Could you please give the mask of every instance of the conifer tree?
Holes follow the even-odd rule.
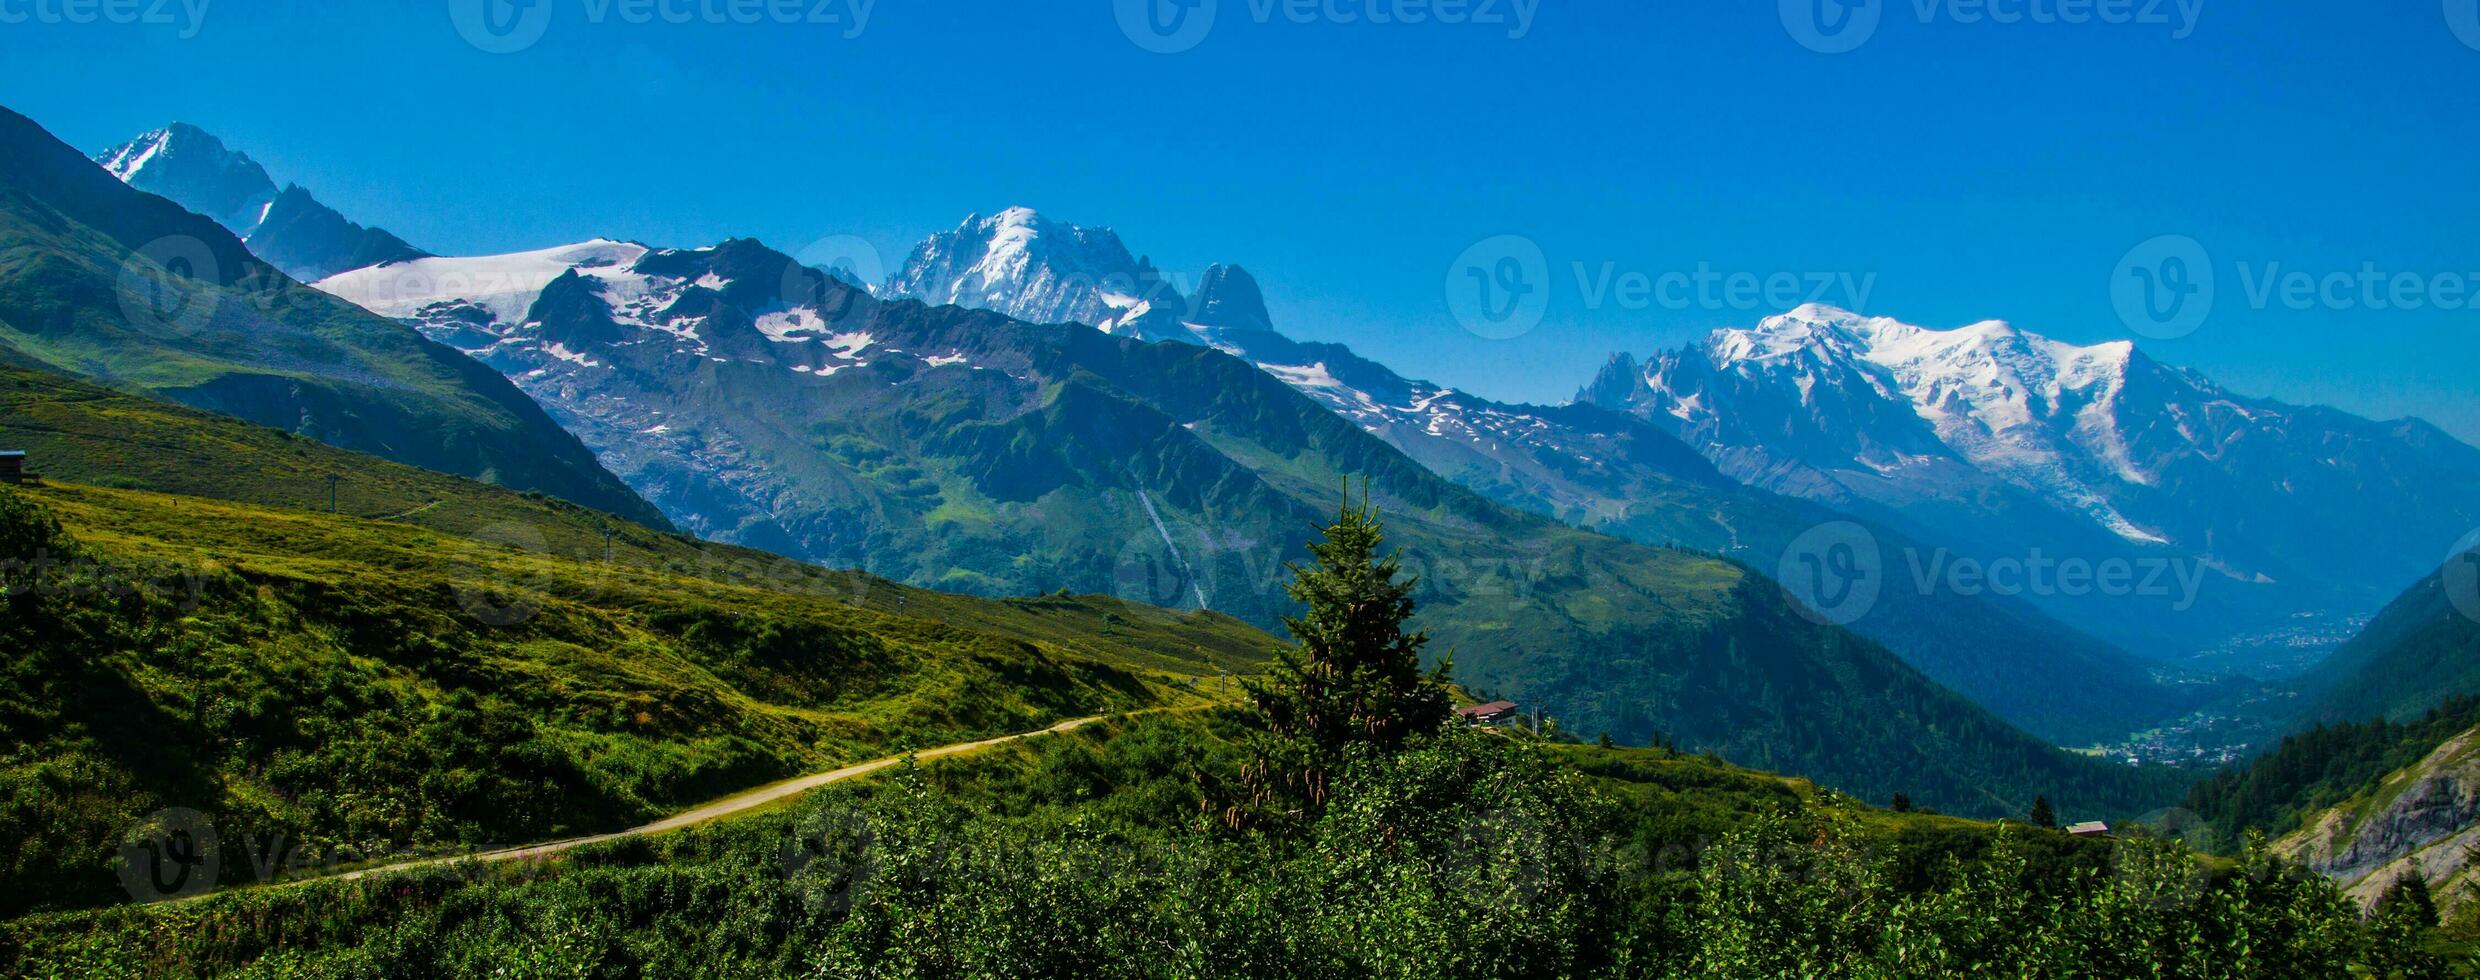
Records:
[[[2036,796],[2030,812],[2030,822],[2035,826],[2046,829],[2056,829],[2058,825],[2056,816],[2051,804],[2046,795]]]
[[[1339,768],[1345,747],[1360,742],[1391,752],[1416,735],[1438,731],[1448,717],[1447,664],[1425,673],[1419,661],[1429,636],[1406,627],[1416,607],[1412,598],[1418,579],[1402,572],[1399,554],[1381,554],[1384,532],[1364,485],[1362,502],[1353,505],[1347,488],[1340,514],[1309,547],[1314,560],[1310,566],[1293,565],[1287,593],[1305,609],[1285,620],[1299,651],[1279,651],[1266,681],[1246,685],[1266,728],[1245,775],[1253,809],[1263,817],[1312,817],[1324,806],[1330,775]]]
[[[2439,912],[2425,877],[2416,870],[2403,872],[2387,889],[2378,902],[2375,911],[2379,918],[2394,917],[2418,927],[2433,928],[2439,924]]]

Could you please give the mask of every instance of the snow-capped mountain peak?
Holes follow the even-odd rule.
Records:
[[[2059,342],[1993,319],[1943,331],[1811,304],[1761,321],[1755,327],[1718,330],[1692,351],[1669,354],[1646,366],[1639,410],[1671,420],[1694,445],[1768,447],[1757,455],[1826,470],[1853,465],[1888,480],[1960,463],[2051,500],[2131,543],[2161,543],[2162,535],[2111,506],[2097,482],[2149,485],[2154,478],[2130,456],[2121,401],[2135,352],[2124,342],[2082,346]],[[1607,382],[1596,385],[1598,398],[1609,399]]]
[[[262,166],[245,154],[231,149],[213,135],[190,124],[175,122],[99,154],[96,161],[115,177],[137,189],[164,196],[215,220],[244,239],[259,227],[280,190]]]
[[[1658,448],[1628,443],[1617,427],[1575,427],[1575,411],[1506,404],[1401,375],[1338,344],[1295,341],[1276,329],[1259,281],[1239,265],[1210,266],[1186,300],[1143,259],[1132,259],[1114,234],[1051,221],[1022,208],[991,217],[974,216],[957,229],[926,240],[883,295],[982,308],[1037,322],[1065,318],[1126,337],[1207,345],[1239,358],[1452,479],[1525,501],[1523,505],[1559,513],[1607,510],[1607,499],[1586,486],[1624,482],[1625,454],[1662,455]],[[1150,316],[1125,315],[1109,302],[1058,303],[1093,293],[1056,287],[1077,280],[1062,269],[1115,270],[1120,282],[1139,277],[1161,286],[1149,296]],[[1109,250],[1083,264],[1064,259],[1054,242],[1101,243]],[[1681,446],[1677,453],[1690,479],[1707,479],[1711,468]],[[1110,272],[1087,280],[1112,281]]]
[[[1805,306],[1746,327],[1721,330],[1641,364],[1616,357],[1578,398],[1665,425],[1731,475],[1750,484],[1903,523],[1932,540],[1979,541],[2003,555],[2177,555],[2232,581],[2351,588],[2418,565],[2417,536],[2363,524],[2342,547],[2308,525],[2351,521],[2379,495],[2406,512],[2455,513],[2436,501],[2433,479],[2402,476],[2473,465],[2468,447],[2424,447],[2400,434],[2404,426],[2237,395],[2196,373],[2153,362],[2127,341],[2075,345],[1993,319],[1942,330],[1825,306]],[[2302,592],[2272,600],[2297,609],[2334,601]],[[2346,564],[2365,569],[2356,577],[2336,574]]]
[[[1190,302],[1189,326],[1210,343],[1229,338],[1272,332],[1271,318],[1260,285],[1246,270],[1236,265],[1217,264],[1210,267],[1200,281],[1197,294]]]
[[[1708,339],[1708,349],[1719,363],[1757,361],[1786,357],[1814,350],[1848,350],[1866,346],[1868,336],[1882,328],[1902,326],[1889,319],[1872,320],[1854,313],[1821,304],[1811,304],[1782,315],[1767,317],[1751,328],[1727,328],[1715,331]]]
[[[2134,348],[2124,340],[2079,347],[2020,330],[2004,320],[1986,320],[1947,330],[1925,328],[1888,317],[1872,317],[1822,304],[1809,304],[1784,314],[1764,318],[1753,328],[1725,328],[1711,333],[1704,345],[1705,353],[1719,366],[1807,357],[1813,360],[1857,359],[1887,367],[1934,373],[1967,373],[2001,365],[2001,370],[2047,374],[2044,364],[2084,376],[2096,371],[2123,370]],[[2046,379],[2023,379],[2036,384]]]
[[[218,222],[244,241],[253,254],[302,282],[312,282],[352,269],[427,255],[383,230],[354,224],[295,184],[279,186],[259,163],[200,128],[177,122],[94,156],[95,163],[131,187],[161,196]]]
[[[1989,431],[2010,431],[2054,415],[2065,406],[2113,399],[2137,354],[2124,340],[2081,347],[2024,331],[2002,320],[1987,320],[1948,330],[1924,328],[1887,317],[1868,317],[1819,304],[1762,320],[1755,328],[1715,330],[1700,349],[1713,368],[1749,377],[1780,375],[1800,391],[1805,405],[1826,397],[1817,386],[1836,381],[1861,381],[1875,394],[1909,401],[1922,419],[1937,425],[1960,418]]]
[[[882,296],[986,309],[1033,323],[1086,323],[1110,333],[1152,340],[1179,339],[1177,325],[1187,306],[1175,286],[1144,259],[1131,254],[1115,233],[1106,228],[1085,228],[1050,219],[1027,207],[1012,207],[989,216],[971,215],[956,229],[927,238],[881,291]]]

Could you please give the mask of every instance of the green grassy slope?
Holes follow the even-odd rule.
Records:
[[[1106,596],[1046,597],[986,600],[906,587],[858,573],[826,569],[757,550],[708,543],[622,521],[566,502],[377,459],[224,416],[128,394],[45,371],[0,365],[0,446],[29,449],[35,468],[56,482],[205,498],[313,514],[327,511],[332,474],[338,514],[486,541],[493,547],[581,561],[605,557],[607,541],[614,566],[655,569],[692,578],[838,598],[860,607],[932,619],[967,628],[1011,632],[1120,662],[1247,671],[1264,656],[1266,635],[1229,617],[1202,611],[1174,612]],[[298,550],[300,541],[268,547]]]
[[[1023,730],[1080,714],[1200,701],[1190,679],[1251,670],[1275,641],[1224,616],[1164,611],[1097,596],[989,601],[937,594],[619,523],[604,561],[604,514],[335,450],[241,422],[22,371],[0,376],[8,407],[0,435],[43,447],[50,485],[0,491],[0,541],[8,577],[0,687],[0,835],[25,842],[6,867],[18,908],[112,900],[114,847],[161,807],[201,810],[242,840],[286,840],[306,854],[521,842],[627,825],[728,792],[889,750]],[[333,472],[348,473],[338,515],[287,505]],[[121,489],[65,482],[70,475],[160,489]]]
[[[0,108],[0,343],[17,363],[33,363],[247,419],[402,462],[561,497],[660,527],[664,518],[599,465],[585,447],[502,377],[456,352],[429,342],[411,330],[294,282],[253,256],[221,226],[157,197],[129,188],[24,117]]]

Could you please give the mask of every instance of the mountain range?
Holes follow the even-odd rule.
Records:
[[[1363,479],[1422,579],[1422,620],[1468,685],[1539,703],[1569,726],[1636,742],[1660,735],[1752,763],[1771,762],[1868,795],[1902,791],[1960,812],[2015,812],[2035,785],[2126,805],[2146,796],[2146,777],[2051,750],[1928,680],[1872,642],[1806,618],[1772,583],[1725,559],[1620,541],[1498,504],[1449,481],[1262,369],[1205,343],[1160,343],[1071,323],[1034,324],[986,311],[881,297],[748,239],[683,250],[603,240],[512,256],[420,259],[333,276],[319,287],[398,319],[499,369],[571,427],[624,479],[695,534],[938,588],[988,595],[1097,590],[1175,608],[1208,608],[1269,626],[1290,610],[1278,586],[1310,526],[1340,504],[1347,479]],[[1207,295],[1207,309],[1239,309],[1228,291]]]
[[[1942,679],[1984,700],[2055,679],[2019,673],[1981,678],[1905,633],[1925,612],[1995,604],[2044,639],[2028,643],[1997,629],[2028,660],[2069,665],[2082,677],[2124,678],[2102,649],[2203,672],[2293,673],[2334,648],[2395,592],[2433,566],[2444,545],[2480,522],[2480,503],[2454,490],[2480,475],[2480,452],[2417,418],[2376,422],[2336,410],[2237,395],[2193,371],[2156,362],[2126,341],[2078,348],[1996,321],[1942,331],[1810,305],[1645,361],[1619,354],[1565,406],[1511,405],[1400,375],[1337,344],[1298,343],[1275,330],[1257,281],[1236,266],[1209,267],[1190,298],[1105,229],[1078,227],[1017,207],[930,237],[878,292],[972,306],[1038,322],[1067,319],[1120,335],[1211,345],[1257,365],[1447,477],[1508,504],[1623,537],[1739,555],[1770,571],[1809,529],[1855,520],[1876,540],[1890,589],[1854,627],[1887,642]],[[1939,572],[2009,565],[2127,570],[2128,584],[1997,589]]]
[[[1881,522],[1980,562],[2041,557],[2134,568],[2155,587],[2028,590],[2029,601],[2124,648],[2161,659],[2275,672],[2294,670],[2328,651],[2396,592],[2434,567],[2451,542],[2480,523],[2480,502],[2461,490],[2480,477],[2480,453],[2419,419],[2375,422],[2332,409],[2237,395],[2193,371],[2162,364],[2125,341],[2078,348],[1996,321],[1940,331],[1813,305],[1641,362],[1617,356],[1578,400],[1629,412],[1676,434],[1736,480]]]
[[[1081,536],[1057,537],[1025,549],[1002,574],[924,550],[854,552],[855,535],[901,512],[831,513],[815,502],[857,500],[850,465],[825,460],[773,415],[800,397],[664,408],[666,393],[686,386],[746,395],[782,386],[782,379],[742,380],[736,367],[713,367],[732,379],[692,383],[676,377],[664,345],[620,344],[645,358],[588,353],[639,326],[717,365],[766,362],[819,334],[799,331],[807,285],[776,295],[763,272],[734,284],[736,308],[767,342],[718,355],[706,327],[678,306],[713,273],[700,257],[718,251],[725,266],[779,261],[753,242],[682,253],[604,240],[511,256],[424,259],[347,273],[320,286],[490,362],[559,414],[615,471],[695,532],[826,562],[873,561],[872,569],[913,582],[982,591],[1051,588],[1048,575],[1079,587],[1114,587],[1142,564],[1098,551],[1143,551],[1165,535],[1129,517],[1103,519],[1105,550]],[[1439,473],[1502,503],[1651,544],[1681,544],[1729,554],[1776,554],[1809,528],[1839,519],[1824,507],[1740,487],[1671,436],[1623,414],[1590,407],[1513,407],[1403,378],[1336,345],[1300,344],[1274,331],[1258,283],[1236,265],[1211,268],[1191,299],[1128,252],[1108,230],[1077,228],[1018,207],[927,241],[878,293],[989,309],[1026,322],[1077,322],[1130,339],[1175,340],[1239,357]],[[2017,603],[1889,589],[1883,610],[1857,625],[1926,672],[2050,740],[2100,742],[2195,706],[2212,688],[2155,679],[2156,670]],[[1270,626],[1281,613],[1263,592],[1215,600],[1191,588],[1142,595],[1148,602],[1216,607]],[[873,338],[849,332],[823,338],[829,351],[854,357],[804,360],[793,367],[824,377],[854,365]],[[1116,577],[1040,570],[1054,558],[1073,566],[1110,565]],[[586,311],[572,333],[562,330],[561,312]],[[910,348],[935,363],[961,353]],[[1260,555],[1260,576],[1278,560]]]
[[[1189,297],[1105,229],[1075,226],[1014,207],[993,218],[975,217],[924,242],[878,293],[971,306],[1043,323],[1062,317],[1111,333],[1204,345],[1245,360],[1421,463],[1427,469],[1510,507],[1646,544],[1683,546],[1740,558],[1769,573],[1811,530],[1853,520],[1820,504],[1741,485],[1666,430],[1626,413],[1583,402],[1558,407],[1507,404],[1401,375],[1338,344],[1298,342],[1276,330],[1259,282],[1239,265],[1212,265]],[[2144,663],[2015,599],[1956,595],[1952,590],[1891,588],[1849,626],[1893,649],[1930,676],[2048,738],[2071,744],[2110,740],[2210,698],[2214,688],[2186,675]],[[1920,550],[1889,526],[1869,531],[1889,549]]]

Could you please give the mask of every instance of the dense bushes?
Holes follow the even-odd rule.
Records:
[[[2371,925],[2328,883],[2252,851],[2236,866],[2209,865],[2170,841],[2119,841],[2101,865],[2048,880],[2036,830],[2000,829],[1972,856],[1948,855],[1933,887],[1910,888],[1895,871],[1900,846],[1869,828],[1878,815],[1824,798],[1756,818],[1673,866],[1655,866],[1621,835],[1643,816],[1530,744],[1458,730],[1390,756],[1356,750],[1325,814],[1296,838],[1232,832],[1194,818],[1159,829],[1101,816],[1095,801],[1153,789],[1114,781],[1144,770],[1125,750],[1059,738],[1002,766],[994,760],[902,772],[868,792],[828,791],[796,813],[589,853],[570,866],[497,870],[478,882],[451,872],[224,897],[203,905],[21,920],[0,933],[0,969],[87,962],[162,973],[282,976],[911,976],[1414,977],[1452,976],[2287,977],[2433,975],[2453,965],[2418,948],[2419,930],[2381,918]],[[1012,817],[975,804],[1048,779],[1063,755],[1082,755],[1093,774],[1084,803],[1029,808]],[[1133,736],[1192,759],[1219,757],[1202,725],[1140,724]]]

